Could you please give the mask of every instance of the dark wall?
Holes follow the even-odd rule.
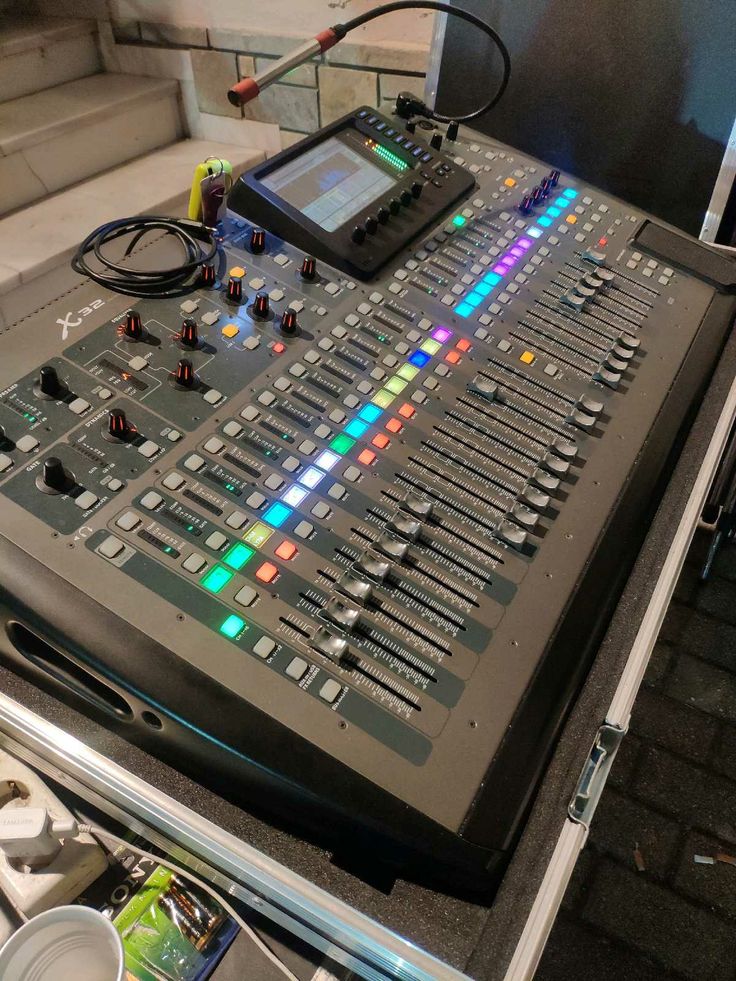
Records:
[[[501,35],[512,54],[512,80],[500,105],[473,124],[482,131],[587,180],[692,233],[698,235],[736,113],[736,0],[460,0],[451,0],[487,20]],[[499,79],[500,59],[488,41],[471,26],[454,17],[448,18],[436,108],[450,115],[476,107]]]

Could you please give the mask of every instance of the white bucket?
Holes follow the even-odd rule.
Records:
[[[124,981],[124,952],[120,935],[109,919],[94,909],[77,905],[70,905],[49,910],[36,916],[17,930],[0,950],[0,978],[4,981]]]

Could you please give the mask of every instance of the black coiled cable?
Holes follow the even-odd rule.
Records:
[[[201,266],[216,257],[218,246],[211,229],[196,221],[151,215],[143,215],[109,222],[92,231],[80,245],[71,261],[72,269],[113,291],[132,296],[156,298],[177,297],[190,292],[195,278]],[[184,261],[175,266],[161,269],[132,269],[124,260],[128,258],[144,235],[157,231],[176,238],[184,252]],[[125,250],[121,261],[113,261],[103,250],[118,238],[133,235]],[[99,267],[90,266],[91,254],[96,258]]]

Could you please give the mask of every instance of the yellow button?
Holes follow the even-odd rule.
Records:
[[[508,187],[515,187],[517,182],[511,177],[509,177],[505,179],[504,184]]]
[[[520,356],[520,361],[528,365],[533,364],[535,360],[535,356],[532,352],[528,351],[524,351]]]
[[[572,225],[576,224],[577,220],[576,216],[572,214],[568,214],[565,220],[568,224]]]
[[[235,337],[239,333],[239,329],[236,325],[232,324],[226,324],[222,329],[222,335],[227,338],[231,338]]]
[[[229,275],[233,277],[245,277],[246,271],[243,267],[237,266],[233,266],[229,271]]]

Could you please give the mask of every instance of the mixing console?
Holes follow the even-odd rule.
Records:
[[[2,654],[36,678],[72,689],[155,749],[331,842],[339,852],[370,846],[415,873],[432,856],[433,873],[483,888],[504,863],[560,726],[652,513],[676,436],[712,369],[735,308],[724,259],[588,186],[467,130],[442,144],[439,134],[398,131],[396,122],[365,108],[248,174],[234,189],[219,258],[187,297],[131,302],[88,282],[0,337],[0,598],[7,625]]]

